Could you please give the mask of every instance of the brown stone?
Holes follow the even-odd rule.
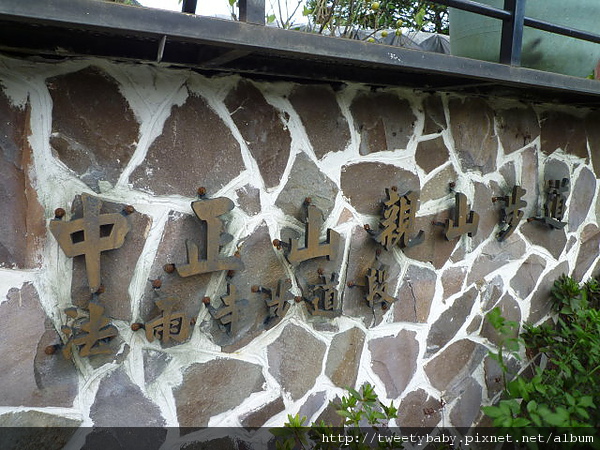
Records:
[[[438,95],[431,95],[424,98],[423,105],[425,113],[425,120],[423,134],[428,134],[439,133],[447,127],[444,109],[441,97]]]
[[[40,266],[40,247],[46,235],[46,226],[43,208],[39,203],[36,191],[31,185],[30,172],[32,152],[27,139],[29,132],[29,105],[24,110],[11,106],[10,102],[0,88],[0,155],[0,208],[3,212],[0,216],[0,267],[13,267],[31,269]]]
[[[523,209],[524,213],[523,219],[537,215],[538,201],[540,189],[538,175],[539,177],[539,168],[538,157],[539,151],[537,146],[532,146],[522,150],[521,155],[522,167],[520,173],[520,186],[528,192],[521,198],[527,202],[527,206]],[[519,224],[520,229],[524,224],[523,222]]]
[[[146,240],[146,235],[151,225],[151,218],[137,211],[127,216],[130,228],[123,245],[117,249],[102,252],[100,258],[100,267],[101,281],[105,291],[101,298],[107,316],[115,319],[131,321],[131,306],[128,289],[139,258],[143,250]],[[86,309],[91,297],[86,271],[85,257],[83,255],[74,257],[71,290],[72,304]],[[124,205],[108,202],[102,202],[101,214],[122,213]],[[72,220],[83,216],[81,198],[79,195],[72,204]]]
[[[229,93],[225,100],[226,105],[232,118],[247,144],[250,151],[257,164],[266,187],[270,188],[278,185],[286,166],[289,157],[291,138],[287,126],[280,117],[280,112],[268,103],[254,84],[249,81],[241,80],[234,90]]]
[[[412,331],[402,330],[397,336],[372,339],[369,343],[369,348],[371,352],[371,366],[374,372],[383,383],[386,389],[388,398],[396,398],[406,389],[416,370],[419,350],[419,345],[416,339],[416,333]]]
[[[492,110],[483,100],[475,98],[465,100],[453,99],[449,102],[450,118],[450,126],[455,146],[455,150],[459,157],[463,171],[476,170],[486,174],[496,170],[496,160],[498,149],[498,144],[494,129],[494,119]]]
[[[328,217],[334,206],[336,197],[338,190],[334,182],[321,172],[314,162],[310,160],[306,154],[302,153],[297,155],[284,188],[279,195],[275,203],[284,213],[296,218],[303,224],[305,221],[307,208],[303,207],[306,198],[311,198],[310,204],[316,206],[321,212],[325,220]]]
[[[494,306],[500,308],[501,316],[508,321],[515,322],[520,325],[521,317],[521,311],[518,303],[510,294],[506,293],[502,299]],[[504,339],[508,338],[516,338],[519,333],[520,326],[518,326],[505,336],[502,335],[494,328],[486,317],[484,320],[481,332],[481,336],[487,338],[492,343],[497,346],[501,345]]]
[[[586,116],[585,121],[586,132],[594,171],[595,174],[600,174],[600,112],[592,112]]]
[[[411,265],[407,270],[398,294],[398,300],[394,306],[394,321],[399,322],[409,322],[426,323],[434,296],[437,276],[433,270],[419,266]]]
[[[336,100],[335,94],[332,88],[328,86],[304,85],[296,85],[288,99],[300,117],[313,148],[314,152],[318,159],[323,158],[327,153],[343,151],[350,141],[350,134],[348,124]]]
[[[502,277],[498,275],[488,282],[485,283],[482,287],[480,299],[480,303],[483,311],[489,311],[500,299],[504,293],[504,283]]]
[[[2,427],[2,447],[5,449],[36,449],[59,450],[65,448],[82,423],[81,419],[73,419],[34,410],[19,410],[0,415],[0,427]]]
[[[484,362],[484,369],[485,381],[488,393],[488,398],[491,398],[504,389],[504,378],[502,369],[496,360],[491,358],[490,356],[486,356]],[[510,381],[518,371],[519,367],[519,363],[514,358],[510,357],[506,361],[508,369],[506,376],[507,381]]]
[[[320,414],[315,421],[315,423],[319,423],[323,421],[328,425],[335,427],[343,427],[344,418],[337,413],[338,410],[335,405],[340,405],[340,399],[336,398],[334,401],[330,402],[326,408]]]
[[[441,315],[431,327],[427,340],[427,354],[434,353],[447,344],[461,327],[462,327],[470,313],[478,293],[474,287],[455,300],[453,304],[445,311]]]
[[[205,363],[194,364],[187,368],[183,374],[183,382],[178,388],[174,389],[174,395],[177,411],[178,420],[181,427],[205,427],[212,416],[234,408],[247,399],[250,394],[261,391],[265,380],[259,365],[237,360],[218,358]]]
[[[454,182],[458,179],[458,175],[452,165],[449,165],[437,173],[428,181],[424,185],[422,191],[420,200],[422,204],[430,200],[437,200],[446,197],[454,196],[452,192],[449,188],[450,183]]]
[[[566,113],[555,111],[548,111],[541,114],[541,150],[548,155],[560,148],[566,152],[584,159],[588,159],[586,132],[583,120],[579,118]]]
[[[490,236],[497,231],[497,227],[500,217],[500,208],[498,203],[492,203],[492,198],[499,193],[494,189],[478,182],[473,182],[475,191],[473,199],[468,204],[472,210],[479,214],[479,222],[477,234],[471,238],[472,249],[478,246]]]
[[[466,277],[467,269],[466,267],[458,266],[450,266],[442,272],[442,277],[443,297],[446,299],[460,291]]]
[[[512,187],[518,184],[517,181],[515,164],[514,161],[507,161],[499,170],[500,174],[503,176],[507,189],[505,189],[507,194],[512,192]]]
[[[510,154],[523,147],[528,145],[540,135],[540,126],[535,111],[530,107],[513,108],[498,110],[496,115],[498,123],[498,135],[506,155]]]
[[[334,336],[330,346],[325,369],[325,373],[335,385],[344,388],[354,388],[357,376],[365,338],[364,332],[355,327]]]
[[[546,267],[546,263],[545,259],[537,255],[530,255],[521,265],[514,276],[511,280],[510,284],[514,291],[518,294],[519,298],[524,299],[530,295],[538,281],[539,277]]]
[[[434,387],[440,391],[452,390],[471,374],[475,368],[479,365],[483,358],[487,353],[487,349],[481,345],[467,339],[464,339],[453,343],[442,352],[436,356],[425,365],[425,372],[431,383]]]
[[[587,217],[589,211],[595,196],[596,186],[596,177],[593,172],[585,166],[580,172],[578,177],[572,188],[574,195],[571,195],[569,202],[568,225],[569,232],[575,232]]]
[[[164,371],[172,359],[172,356],[163,352],[152,350],[143,350],[143,356],[144,378],[145,384],[148,385],[154,382]]]
[[[417,217],[415,230],[424,230],[424,241],[419,245],[403,250],[406,256],[415,260],[419,261],[432,263],[435,268],[439,269],[443,267],[449,259],[459,240],[455,239],[450,241],[445,238],[443,227],[433,225],[432,222],[445,222],[445,218],[449,218],[449,209],[430,216]]]
[[[341,176],[341,187],[345,196],[359,213],[379,216],[381,211],[381,202],[386,199],[385,189],[397,185],[399,194],[402,195],[409,191],[420,191],[419,178],[414,174],[398,167],[386,164],[374,162],[363,162],[355,164],[343,166]]]
[[[100,383],[95,400],[90,409],[90,417],[96,427],[132,427],[136,426],[157,427],[166,425],[158,407],[145,396],[139,386],[135,385],[126,374],[123,368],[119,368],[104,378]]]
[[[432,428],[436,426],[441,419],[441,406],[439,400],[431,396],[422,389],[418,389],[407,394],[401,402],[399,408],[399,416],[396,420],[398,427],[419,428]]]
[[[504,241],[500,242],[494,239],[488,242],[483,248],[473,264],[467,280],[467,285],[481,280],[489,274],[499,269],[511,261],[518,260],[524,255],[526,248],[524,240],[514,232],[511,236]]]
[[[479,334],[479,332],[483,319],[478,315],[474,317],[474,318],[471,322],[466,329],[467,334],[472,334],[474,333]]]
[[[546,274],[539,284],[537,289],[531,298],[530,303],[530,313],[527,322],[531,324],[535,324],[545,317],[552,310],[551,292],[554,282],[563,274],[568,274],[569,266],[567,261],[564,261]]]
[[[240,418],[242,426],[246,428],[260,427],[272,417],[285,409],[285,405],[281,396],[278,398],[264,405],[258,409],[244,415]]]
[[[600,229],[596,226],[592,224],[588,224],[584,229],[581,236],[582,241],[573,273],[573,278],[578,281],[585,281],[583,277],[600,253]]]
[[[523,223],[520,228],[522,235],[532,244],[545,248],[554,258],[558,260],[564,249],[567,242],[565,229],[559,230],[552,230],[545,226],[534,221],[529,223]]]
[[[315,413],[321,409],[326,400],[326,392],[321,391],[313,393],[309,396],[304,404],[299,408],[298,414],[301,418],[304,417],[308,420],[305,424],[311,424],[311,419]]]
[[[302,328],[289,323],[282,332],[278,339],[267,347],[267,354],[269,366],[269,371],[285,391],[291,394],[292,398],[296,400],[303,396],[314,384],[317,377],[321,372],[322,361],[325,353],[326,347],[324,343]]]
[[[398,149],[405,149],[413,133],[416,119],[408,101],[398,98],[395,94],[382,92],[378,93],[362,93],[357,95],[350,107],[353,116],[356,129],[361,136],[360,151],[361,156],[381,151],[390,151]]]
[[[424,171],[428,173],[447,162],[449,159],[449,154],[443,139],[440,135],[439,137],[433,139],[421,141],[418,143],[415,155],[415,159],[417,163]]]
[[[134,114],[127,101],[120,93],[118,83],[108,74],[95,67],[89,67],[80,71],[48,79],[47,83],[52,100],[52,132],[50,143],[57,157],[80,177],[92,189],[99,191],[98,182],[102,180],[115,184],[136,148],[139,135],[139,127]]]
[[[257,189],[249,185],[247,185],[235,191],[237,196],[240,208],[250,216],[253,216],[259,213],[261,209],[260,198],[260,191]]]
[[[71,361],[65,361],[60,352],[54,355],[47,355],[44,350],[48,346],[62,343],[50,325],[46,326],[46,315],[42,309],[36,288],[31,283],[26,283],[19,289],[14,288],[8,291],[7,300],[0,304],[0,324],[4,334],[0,355],[0,378],[3,393],[0,401],[3,406],[58,407],[71,407],[77,391],[77,376]]]
[[[228,183],[245,169],[240,150],[239,144],[234,138],[229,128],[211,108],[203,98],[190,94],[183,106],[173,106],[170,117],[165,122],[162,134],[156,138],[148,150],[145,161],[133,171],[130,180],[135,188],[159,195],[180,195],[194,197],[199,186],[207,187],[209,196]],[[178,161],[185,161],[185,164],[173,163]]]
[[[459,397],[450,413],[450,421],[454,427],[470,427],[478,416],[481,408],[482,392],[482,388],[476,380],[470,377],[463,385]]]

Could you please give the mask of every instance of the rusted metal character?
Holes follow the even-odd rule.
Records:
[[[190,335],[190,319],[182,312],[172,312],[178,299],[174,297],[165,297],[154,302],[162,312],[161,316],[157,317],[151,321],[146,323],[144,327],[147,340],[152,343],[156,337],[163,343],[168,343],[172,339],[180,343],[186,341]]]
[[[89,318],[82,320],[78,318],[79,315],[76,308],[68,308],[65,312],[72,322],[72,326],[63,326],[62,331],[68,336],[68,340],[63,349],[63,355],[68,359],[71,357],[73,344],[79,348],[79,355],[83,357],[100,354],[108,354],[112,352],[107,343],[109,340],[118,335],[118,331],[114,325],[110,324],[110,320],[104,315],[104,307],[93,301],[89,301]]]
[[[467,234],[472,237],[477,233],[479,219],[479,215],[474,211],[469,211],[468,217],[466,213],[468,211],[467,200],[465,195],[461,193],[456,193],[455,198],[454,219],[446,219],[445,224],[445,235],[446,239],[451,240],[456,238],[464,234]]]
[[[491,200],[496,201],[500,200],[505,204],[501,211],[501,216],[500,220],[501,226],[501,230],[497,236],[497,241],[505,241],[514,231],[523,217],[524,212],[520,210],[528,205],[522,198],[527,191],[519,186],[514,186],[511,194],[503,197],[496,197]]]
[[[387,293],[387,271],[389,267],[387,265],[381,264],[379,268],[369,268],[366,276],[367,280],[367,294],[365,298],[370,307],[373,309],[376,303],[383,303],[389,306],[397,300]]]
[[[269,316],[267,319],[268,322],[279,321],[286,315],[291,305],[287,302],[286,295],[291,286],[291,282],[288,278],[284,280],[279,280],[276,289],[274,290],[260,286],[253,286],[251,291],[262,293],[268,295],[269,299],[265,299],[266,305],[269,309]]]
[[[561,180],[548,180],[546,190],[546,200],[543,209],[543,217],[530,218],[529,221],[534,220],[542,222],[552,229],[563,229],[567,222],[562,222],[562,220],[566,211],[566,192],[568,192],[570,183],[568,178],[564,178]]]

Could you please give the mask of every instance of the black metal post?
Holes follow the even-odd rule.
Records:
[[[238,0],[239,10],[239,17],[240,21],[250,23],[262,25],[266,24],[265,23],[265,0]]]
[[[195,14],[196,10],[197,2],[197,0],[183,0],[182,5],[182,12],[185,13]]]
[[[511,17],[507,20],[503,20],[501,39],[500,60],[501,63],[519,66],[521,61],[521,57],[525,8],[525,0],[505,0],[503,8],[511,13]]]

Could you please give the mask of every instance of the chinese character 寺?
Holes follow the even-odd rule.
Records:
[[[456,193],[455,198],[454,219],[446,219],[445,228],[445,235],[448,240],[451,240],[464,234],[468,233],[469,236],[474,236],[477,232],[479,220],[479,215],[474,211],[470,211],[467,218],[466,215],[466,211],[468,210],[466,196],[461,193]]]
[[[387,251],[398,244],[402,248],[411,247],[420,244],[423,240],[423,231],[421,230],[416,237],[410,239],[409,234],[413,232],[418,199],[417,193],[413,192],[409,192],[402,196],[397,193],[397,189],[386,189],[386,193],[389,199],[384,203],[383,217],[379,225],[380,231],[374,236],[375,240],[381,244]]]
[[[146,337],[149,342],[153,342],[156,337],[164,343],[168,343],[172,339],[178,342],[183,342],[189,337],[190,329],[190,323],[184,313],[178,312],[173,312],[174,307],[177,299],[173,297],[168,297],[155,302],[157,306],[162,312],[162,316],[157,318],[150,322],[145,324]]]
[[[367,287],[368,291],[366,299],[370,307],[373,308],[376,302],[383,302],[389,306],[397,300],[387,293],[387,272],[388,266],[382,264],[379,269],[371,268],[368,269],[367,278]]]
[[[340,312],[338,308],[338,293],[335,288],[338,283],[338,274],[334,272],[331,275],[329,281],[325,275],[320,275],[322,283],[317,285],[311,286],[311,298],[307,300],[309,307],[309,312],[313,315],[329,316],[330,317],[338,315]]]
[[[97,292],[101,284],[100,267],[100,256],[102,252],[122,247],[126,235],[129,231],[129,224],[125,217],[118,213],[100,214],[101,201],[86,194],[82,194],[83,212],[83,217],[65,223],[59,219],[53,219],[49,226],[52,233],[67,256],[72,257],[83,255],[85,259],[86,269],[89,287],[91,292]]]
[[[209,312],[214,319],[220,321],[230,335],[235,335],[237,331],[237,325],[239,313],[237,303],[236,289],[234,285],[227,284],[227,295],[220,297],[224,305],[217,309],[210,307]]]
[[[92,355],[112,353],[106,341],[118,335],[118,330],[111,324],[109,319],[103,315],[104,311],[104,307],[92,300],[89,304],[89,319],[84,321],[79,327],[63,327],[63,331],[69,336],[69,340],[65,346],[63,352],[66,358],[70,358],[71,354],[71,344],[77,345],[80,349],[80,356],[84,357]],[[72,309],[68,309],[67,315],[73,318],[78,314]]]
[[[518,225],[522,218],[524,213],[521,209],[528,205],[522,198],[526,191],[519,186],[514,186],[511,195],[506,195],[508,196],[497,198],[505,203],[505,205],[501,211],[501,230],[497,236],[497,241],[503,241],[511,235]]]
[[[201,221],[205,221],[207,225],[206,248],[206,259],[200,259],[198,246],[192,242],[188,240],[186,244],[188,264],[184,265],[177,265],[176,269],[180,276],[184,277],[211,272],[226,270],[240,270],[244,268],[242,261],[236,257],[219,257],[219,249],[221,242],[221,234],[223,223],[218,217],[232,210],[234,206],[233,202],[229,198],[222,197],[208,200],[199,200],[192,203],[192,208],[196,215]]]
[[[289,251],[286,256],[289,262],[294,265],[306,260],[326,256],[329,260],[336,259],[340,236],[337,232],[331,229],[327,229],[327,240],[323,243],[319,243],[319,222],[320,211],[313,205],[308,205],[308,216],[305,229],[305,248],[298,249],[298,239],[290,239],[289,246]]]

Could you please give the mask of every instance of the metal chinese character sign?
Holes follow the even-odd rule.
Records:
[[[339,310],[338,299],[338,293],[336,287],[338,283],[338,274],[334,272],[329,278],[328,280],[326,274],[320,274],[321,283],[315,285],[309,286],[311,292],[309,299],[306,299],[309,312],[313,315],[332,317],[340,315],[341,311]]]
[[[188,263],[184,265],[177,265],[176,269],[180,276],[187,277],[194,275],[225,270],[240,270],[244,268],[242,261],[236,257],[219,257],[219,251],[221,244],[232,236],[222,232],[223,224],[219,217],[233,209],[234,205],[230,199],[223,197],[207,200],[200,200],[192,202],[192,208],[197,217],[202,221],[206,222],[207,229],[206,242],[206,258],[202,259],[200,258],[198,246],[190,240],[186,240],[187,257]]]
[[[367,294],[365,298],[370,307],[373,308],[376,303],[384,303],[388,306],[395,302],[397,300],[387,293],[387,274],[388,266],[382,264],[379,269],[369,268],[367,274]]]
[[[280,321],[287,313],[291,305],[285,300],[285,295],[291,287],[291,281],[287,279],[285,280],[279,280],[276,289],[274,290],[267,288],[257,286],[253,286],[253,292],[260,292],[270,296],[266,301],[266,305],[269,309],[269,315],[266,322]]]
[[[512,234],[518,225],[522,218],[524,213],[521,209],[527,206],[527,202],[521,199],[527,191],[519,186],[514,186],[511,194],[504,197],[500,197],[493,199],[504,202],[504,206],[501,210],[501,216],[500,220],[501,224],[501,230],[497,236],[497,241],[504,241]]]
[[[413,232],[418,200],[418,194],[414,192],[409,192],[402,196],[397,193],[397,188],[386,189],[386,193],[388,198],[383,205],[383,214],[379,224],[380,232],[374,233],[374,237],[387,251],[398,244],[402,248],[411,247],[420,244],[423,240],[423,232],[422,230],[412,239],[408,236]]]
[[[561,180],[548,180],[546,190],[546,200],[543,209],[543,217],[534,219],[544,223],[553,229],[563,229],[567,222],[562,222],[562,220],[566,211],[566,194],[569,189],[569,178],[564,178]]]
[[[99,214],[102,204],[101,200],[82,193],[83,217],[66,222],[59,219],[53,219],[50,223],[49,227],[65,254],[69,257],[84,255],[89,288],[91,292],[96,292],[101,285],[100,262],[100,256],[102,252],[122,247],[126,235],[129,231],[129,224],[126,218],[119,213]]]
[[[70,326],[65,326],[61,329],[69,338],[64,348],[63,353],[66,358],[70,358],[73,344],[80,349],[79,354],[83,357],[100,354],[108,354],[113,352],[108,345],[108,341],[112,338],[118,335],[118,330],[111,324],[109,319],[103,315],[104,311],[104,307],[92,300],[89,304],[89,318],[80,323]],[[77,316],[77,312],[75,308],[70,308],[65,311],[68,317],[74,320]]]
[[[214,320],[218,320],[225,328],[228,334],[233,335],[237,334],[237,329],[239,313],[238,307],[237,290],[234,285],[227,284],[227,295],[221,297],[223,304],[220,308],[216,309],[209,305],[209,311]]]
[[[479,215],[474,211],[469,211],[467,216],[468,209],[466,196],[461,193],[456,193],[455,198],[454,219],[446,219],[445,226],[445,235],[448,240],[454,239],[464,234],[467,234],[472,237],[477,233],[479,219]]]
[[[172,339],[181,343],[188,339],[190,332],[190,322],[183,312],[173,312],[177,299],[173,297],[158,299],[155,303],[162,312],[162,315],[145,324],[145,331],[147,340],[152,343],[156,337],[164,343],[168,343]]]
[[[308,205],[308,215],[305,230],[304,248],[298,248],[298,239],[290,239],[288,252],[286,256],[289,262],[294,265],[307,260],[320,257],[326,257],[331,260],[336,258],[340,239],[340,234],[331,229],[327,229],[327,237],[325,242],[319,243],[321,220],[321,212],[313,205]]]

